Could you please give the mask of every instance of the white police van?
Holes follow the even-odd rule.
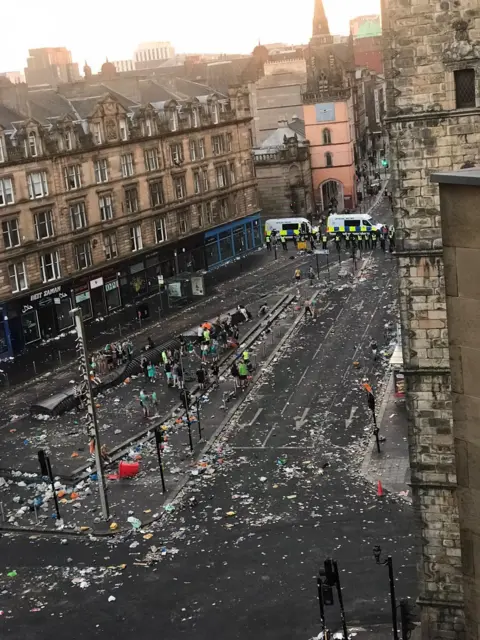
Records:
[[[380,230],[383,225],[377,222],[368,214],[358,213],[344,214],[333,214],[328,217],[327,224],[327,232],[331,235],[335,235],[339,233],[343,234],[349,232],[359,234],[368,234],[374,229]]]
[[[310,222],[305,218],[296,217],[294,218],[288,218],[270,219],[265,222],[265,236],[271,236],[273,231],[273,235],[286,237],[288,239],[293,239],[294,236],[307,236],[313,231]]]

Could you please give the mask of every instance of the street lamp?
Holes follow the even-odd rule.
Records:
[[[392,619],[393,640],[399,640],[397,624],[397,609],[395,593],[395,584],[393,570],[393,565],[392,556],[388,555],[385,561],[381,562],[381,555],[382,551],[380,546],[376,545],[373,549],[373,553],[376,564],[386,565],[388,567],[389,579],[390,595]]]

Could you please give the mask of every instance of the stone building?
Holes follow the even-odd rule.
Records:
[[[463,581],[467,638],[477,638],[480,621],[480,563],[480,520],[477,515],[480,509],[479,455],[480,451],[479,421],[480,415],[480,289],[477,274],[480,267],[480,227],[479,223],[480,169],[467,169],[462,171],[433,174],[432,179],[440,184],[440,209],[442,229],[446,297],[452,387],[453,432],[457,473],[460,539],[463,561]],[[448,547],[459,555],[459,544],[456,538]]]
[[[72,82],[80,79],[78,64],[72,62],[71,52],[64,47],[46,47],[48,48],[30,49],[27,61],[27,66],[24,71],[27,84],[32,86],[41,85],[46,85],[55,86],[62,83]]]
[[[333,199],[337,201],[339,210],[352,209],[356,206],[355,141],[355,124],[353,94],[352,88],[355,81],[355,75],[352,42],[350,37],[331,36],[322,0],[316,0],[313,24],[313,34],[306,53],[307,59],[307,84],[302,94],[303,110],[307,138],[310,142],[312,179],[316,207],[321,210],[326,210]]]
[[[262,244],[256,182],[251,154],[251,120],[247,96],[240,89],[229,96],[208,93],[184,100],[171,98],[139,104],[96,85],[95,91],[82,94],[74,86],[70,97],[55,91],[37,92],[27,95],[28,117],[0,104],[0,208],[2,231],[0,254],[0,300],[2,312],[0,343],[6,353],[16,353],[27,345],[54,337],[71,327],[70,308],[79,305],[86,320],[103,316],[128,303],[136,304],[159,291],[159,275],[167,280],[181,273],[208,269]],[[148,301],[140,307],[142,314],[148,312]],[[159,87],[159,98],[167,91]]]
[[[451,2],[383,0],[383,27],[385,38],[385,68],[387,88],[387,113],[389,130],[400,289],[399,294],[409,422],[409,436],[413,499],[421,529],[422,556],[419,572],[423,638],[459,638],[464,614],[461,545],[463,549],[465,571],[471,571],[468,539],[460,541],[458,506],[458,480],[452,429],[451,376],[448,343],[441,222],[438,187],[430,181],[432,172],[452,170],[478,163],[480,158],[480,82],[480,6],[478,0]],[[471,616],[471,602],[467,601],[467,638],[478,638],[478,626]]]
[[[313,201],[309,144],[305,137],[305,129],[304,122],[297,118],[292,120],[290,124],[285,120],[279,120],[277,129],[258,147],[254,149],[253,155],[258,183],[258,191],[262,214],[265,219],[294,216],[312,218],[313,213],[312,206]]]

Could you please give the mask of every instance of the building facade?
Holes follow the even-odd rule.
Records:
[[[134,60],[125,59],[127,60],[122,60],[112,61],[112,63],[115,67],[116,71],[119,73],[133,71],[135,70]]]
[[[478,427],[480,412],[480,291],[477,278],[473,276],[480,265],[480,238],[478,220],[478,204],[480,196],[480,171],[476,169],[467,169],[462,171],[442,173],[432,176],[433,181],[440,183],[440,207],[442,230],[447,313],[452,389],[453,429],[457,475],[457,493],[459,509],[460,542],[463,556],[463,581],[467,638],[477,639],[480,620],[480,568],[477,564],[480,553],[480,522],[477,516],[480,508],[480,497],[477,465],[480,448]],[[458,541],[450,548],[459,549]]]
[[[134,58],[135,68],[140,70],[143,69],[154,68],[159,63],[175,57],[175,50],[170,42],[147,42],[145,43],[141,43],[134,52]]]
[[[80,79],[78,64],[72,62],[71,52],[64,47],[47,47],[49,48],[30,49],[25,70],[25,81],[30,86],[43,85],[56,86],[62,83],[74,82]]]
[[[0,328],[0,348],[5,353],[15,353],[35,343],[53,338],[72,327],[70,308],[80,305],[85,320],[102,317],[127,304],[134,304],[159,291],[161,282],[182,273],[212,268],[262,244],[255,175],[251,154],[251,121],[247,95],[232,92],[231,99],[212,94],[179,102],[172,100],[135,106],[111,93],[100,97],[91,97],[68,101],[75,112],[49,119],[47,126],[32,118],[18,118],[0,131],[0,219],[2,227],[2,247],[0,251],[0,302],[3,312]],[[148,303],[140,308],[142,314],[148,312]]]
[[[478,2],[461,1],[454,3],[429,1],[417,4],[395,0],[384,0],[382,21],[385,38],[385,67],[387,87],[387,122],[389,127],[396,236],[400,289],[399,295],[409,423],[410,460],[412,473],[412,493],[421,529],[422,555],[419,570],[423,638],[444,638],[461,637],[465,603],[467,607],[467,638],[478,638],[478,626],[470,617],[472,603],[463,598],[462,553],[464,571],[471,571],[471,544],[461,537],[461,515],[458,510],[458,477],[452,428],[451,375],[449,353],[441,221],[438,186],[430,181],[432,172],[454,170],[478,164],[480,157],[480,132],[478,126],[480,111],[480,7]]]
[[[355,65],[358,68],[365,68],[377,74],[383,74],[384,70],[383,65],[383,45],[381,19],[379,15],[367,15],[355,18],[350,21],[350,32],[353,38],[353,49]]]
[[[312,205],[313,201],[309,144],[305,137],[305,125],[300,119],[294,119],[290,124],[285,120],[279,121],[278,127],[260,146],[255,148],[253,154],[258,184],[258,190],[263,219],[285,217],[304,217],[312,219],[313,214]]]

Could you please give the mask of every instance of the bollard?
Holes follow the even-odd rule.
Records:
[[[33,363],[34,374],[37,375],[36,363],[34,360]]]
[[[62,351],[58,350],[58,354],[60,366],[62,366],[62,359],[61,352]]]

